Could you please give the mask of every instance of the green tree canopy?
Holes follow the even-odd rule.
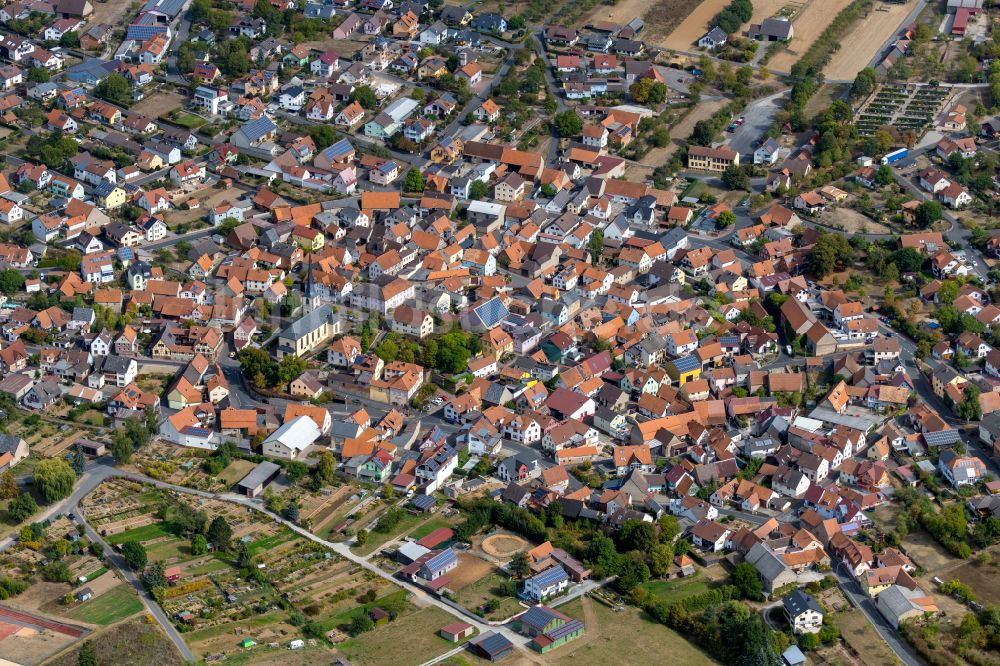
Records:
[[[65,460],[60,458],[42,460],[36,465],[33,475],[34,484],[48,503],[55,502],[68,496],[72,491],[76,479],[76,475],[69,463]]]

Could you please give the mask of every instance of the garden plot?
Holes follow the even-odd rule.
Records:
[[[872,135],[884,126],[891,126],[902,132],[913,131],[918,139],[927,131],[951,97],[953,89],[949,86],[935,86],[915,84],[884,84],[862,104],[856,115],[856,125],[862,135]]]

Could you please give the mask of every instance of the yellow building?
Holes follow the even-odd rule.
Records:
[[[697,358],[691,354],[671,361],[666,366],[666,370],[668,375],[681,386],[689,382],[700,378],[701,372],[701,365]]]
[[[127,202],[127,193],[122,187],[114,186],[111,190],[101,194],[94,193],[99,205],[104,208],[109,209],[117,208],[123,205]]]

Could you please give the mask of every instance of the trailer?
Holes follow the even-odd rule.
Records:
[[[881,158],[880,163],[883,165],[889,165],[908,156],[908,148],[902,148],[887,154]]]

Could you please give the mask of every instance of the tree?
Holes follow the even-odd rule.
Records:
[[[891,167],[883,165],[876,170],[875,177],[875,182],[877,185],[885,187],[891,185],[894,179]]]
[[[367,530],[361,529],[363,530],[358,530],[355,536],[357,546],[362,547],[368,542],[369,534]]]
[[[409,192],[423,192],[425,187],[424,178],[419,169],[415,167],[411,167],[407,173],[404,182],[404,191]]]
[[[12,269],[8,269],[0,272],[0,291],[8,295],[21,292],[24,286],[24,277],[16,270]]]
[[[324,483],[329,483],[333,480],[336,468],[336,460],[332,453],[325,451],[320,455],[319,462],[315,469],[317,477]]]
[[[726,228],[732,225],[736,222],[736,217],[734,213],[730,211],[723,211],[716,217],[716,226],[719,228]]]
[[[140,576],[140,580],[145,588],[150,592],[155,588],[165,586],[167,583],[163,561],[157,561],[148,565]]]
[[[656,531],[652,523],[633,519],[627,521],[623,524],[619,534],[619,543],[624,551],[630,551],[649,552],[657,543]]]
[[[46,502],[52,503],[66,497],[71,493],[77,477],[70,465],[63,458],[42,460],[37,464],[33,474],[34,484],[40,491]]]
[[[722,178],[723,182],[732,190],[749,190],[749,178],[743,168],[737,165],[730,165],[724,172]]]
[[[472,182],[470,189],[470,198],[474,200],[484,200],[488,195],[489,190],[488,186],[484,181],[476,180]]]
[[[649,580],[650,576],[650,570],[644,561],[638,557],[639,553],[634,553],[629,556],[624,557],[619,573],[618,577],[615,583],[617,589],[623,593],[627,593],[639,585]]]
[[[298,521],[300,513],[296,502],[293,501],[288,503],[282,511],[282,517],[289,521],[294,522]]]
[[[129,541],[122,544],[121,552],[123,557],[132,569],[137,570],[143,569],[148,564],[148,559],[146,551],[142,544],[137,541]]]
[[[850,95],[854,98],[859,98],[866,97],[873,92],[877,84],[876,73],[874,69],[869,66],[859,71],[851,88]]]
[[[216,516],[212,521],[210,525],[206,536],[216,549],[228,550],[229,544],[232,537],[232,530],[223,516]]]
[[[8,515],[13,522],[18,523],[22,522],[34,514],[38,511],[38,505],[30,494],[23,493],[12,499],[8,506]]]
[[[50,75],[49,70],[43,67],[32,67],[28,73],[28,80],[37,83],[44,83],[50,81]]]
[[[597,570],[597,574],[602,577],[616,575],[621,567],[621,557],[617,551],[613,541],[606,536],[598,535],[593,538],[584,553],[584,560]]]
[[[207,540],[205,536],[201,534],[195,534],[191,539],[190,548],[191,554],[195,556],[204,555],[207,551]]]
[[[947,280],[941,284],[936,295],[938,302],[944,304],[951,305],[958,296],[959,290],[959,283],[953,280]]]
[[[666,147],[670,142],[670,134],[668,129],[665,125],[661,125],[655,128],[651,136],[651,141],[654,146],[660,148]]]
[[[236,550],[235,564],[237,568],[242,569],[249,568],[252,564],[253,557],[249,550],[247,543],[243,541],[239,541]]]
[[[582,120],[574,110],[570,109],[557,114],[554,119],[555,127],[559,136],[565,138],[579,135],[581,133],[583,126]]]
[[[78,444],[75,449],[71,465],[75,474],[79,476],[83,474],[85,467],[85,461],[81,446]]]
[[[95,95],[100,98],[120,106],[126,107],[130,105],[132,101],[132,94],[131,87],[127,79],[121,73],[113,73],[101,81],[95,88]]]
[[[123,431],[115,431],[112,441],[109,448],[113,456],[118,464],[126,464],[130,462],[133,452],[132,444],[124,435]]]
[[[349,625],[348,632],[351,636],[357,636],[373,629],[375,625],[373,621],[367,612],[362,612],[354,616]]]
[[[970,382],[965,387],[962,400],[955,406],[955,415],[968,422],[981,420],[982,412],[980,401],[980,391],[979,387]]]
[[[925,201],[918,205],[915,210],[915,223],[922,228],[930,227],[933,223],[941,219],[943,212],[943,208],[940,202],[934,201]]]
[[[852,263],[854,259],[854,251],[846,237],[836,233],[825,233],[820,236],[807,260],[810,269],[817,277],[824,277],[832,272],[839,265],[846,265]]]
[[[752,600],[763,600],[763,586],[755,568],[751,563],[743,562],[733,567],[731,574],[732,584],[736,586],[744,598]]]
[[[890,256],[890,262],[896,265],[900,272],[907,273],[919,272],[924,262],[925,257],[913,248],[903,248],[893,252]]]
[[[364,85],[356,87],[349,97],[352,102],[358,102],[364,109],[374,109],[377,105],[378,100],[374,92],[370,86]]]
[[[74,31],[70,31],[63,34],[60,38],[59,45],[64,48],[80,48],[80,38],[78,32]]]
[[[602,229],[596,229],[592,232],[588,242],[587,247],[590,254],[592,264],[598,264],[602,256],[604,247],[604,233]]]
[[[666,577],[669,573],[673,562],[674,554],[673,548],[669,545],[665,544],[657,544],[650,552],[650,569],[653,576],[660,578]]]
[[[78,666],[99,666],[93,641],[86,641],[81,647],[78,657]]]
[[[336,133],[330,125],[318,125],[310,128],[310,135],[319,150],[325,149],[336,142],[337,137]]]
[[[680,524],[677,518],[671,515],[664,515],[658,520],[660,542],[667,544],[672,543],[681,530]]]
[[[13,499],[17,497],[20,492],[17,485],[16,480],[12,472],[8,470],[0,478],[0,500],[5,499]]]
[[[518,552],[512,558],[509,565],[509,569],[512,575],[518,578],[524,578],[530,575],[530,565],[527,556],[524,552]]]

